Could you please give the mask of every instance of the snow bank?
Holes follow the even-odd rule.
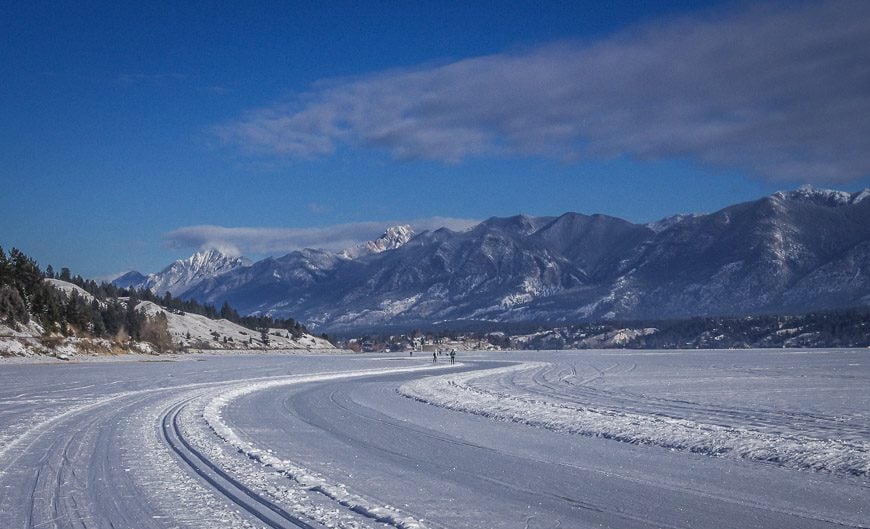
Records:
[[[823,440],[793,435],[775,435],[746,428],[727,427],[679,418],[635,413],[602,407],[582,406],[524,393],[521,388],[511,388],[509,393],[484,388],[485,381],[512,372],[543,370],[551,366],[544,363],[524,363],[519,365],[478,372],[452,374],[425,378],[406,383],[399,388],[399,394],[445,408],[558,431],[610,439],[635,444],[652,445],[722,457],[734,457],[774,463],[791,468],[857,476],[870,476],[870,443],[835,439]]]

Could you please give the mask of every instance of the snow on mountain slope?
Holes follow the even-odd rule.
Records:
[[[225,349],[229,350],[246,349],[299,350],[333,350],[334,346],[324,339],[305,334],[296,339],[285,329],[268,329],[268,343],[264,343],[260,332],[249,329],[224,319],[213,320],[201,315],[169,311],[151,302],[144,301],[137,304],[137,310],[143,311],[151,317],[161,313],[167,317],[168,329],[174,343],[182,346],[203,349]]]
[[[198,252],[186,259],[177,261],[158,273],[149,275],[143,286],[158,295],[168,292],[176,297],[205,280],[216,277],[236,269],[250,264],[248,260],[242,257],[230,257],[217,250],[208,250],[204,252]]]

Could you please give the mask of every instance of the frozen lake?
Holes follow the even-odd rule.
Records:
[[[870,350],[623,351],[461,353],[453,367],[443,357],[433,366],[431,356],[379,355],[327,356],[253,355],[200,357],[174,362],[100,362],[73,364],[0,364],[0,528],[348,527],[449,528],[842,527],[870,527]]]

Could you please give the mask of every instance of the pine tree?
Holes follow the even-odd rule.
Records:
[[[12,265],[2,247],[0,247],[0,285],[13,286],[14,282],[14,275]]]
[[[227,320],[235,322],[239,321],[239,314],[231,307],[227,301],[225,301],[222,306],[220,313],[220,317]]]
[[[135,309],[139,302],[137,298],[131,295],[128,299],[127,303],[124,328],[125,328],[129,336],[135,340],[139,340],[141,336],[141,330],[144,320],[144,316]]]
[[[18,291],[10,286],[2,285],[0,288],[0,320],[10,325],[17,323],[27,323],[29,320],[29,314],[25,304]]]

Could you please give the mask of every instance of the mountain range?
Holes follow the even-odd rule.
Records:
[[[852,193],[806,187],[727,207],[711,214],[680,215],[649,224],[636,224],[612,216],[569,213],[556,217],[519,216],[487,219],[467,231],[436,230],[414,234],[408,226],[391,227],[380,239],[341,252],[307,249],[255,262],[210,250],[176,262],[159,273],[145,276],[132,271],[114,281],[115,285],[148,289],[219,305],[226,301],[243,313],[291,316],[314,328],[333,331],[390,326],[408,326],[479,321],[556,323],[598,319],[656,319],[701,316],[787,313],[870,305],[870,190]]]

